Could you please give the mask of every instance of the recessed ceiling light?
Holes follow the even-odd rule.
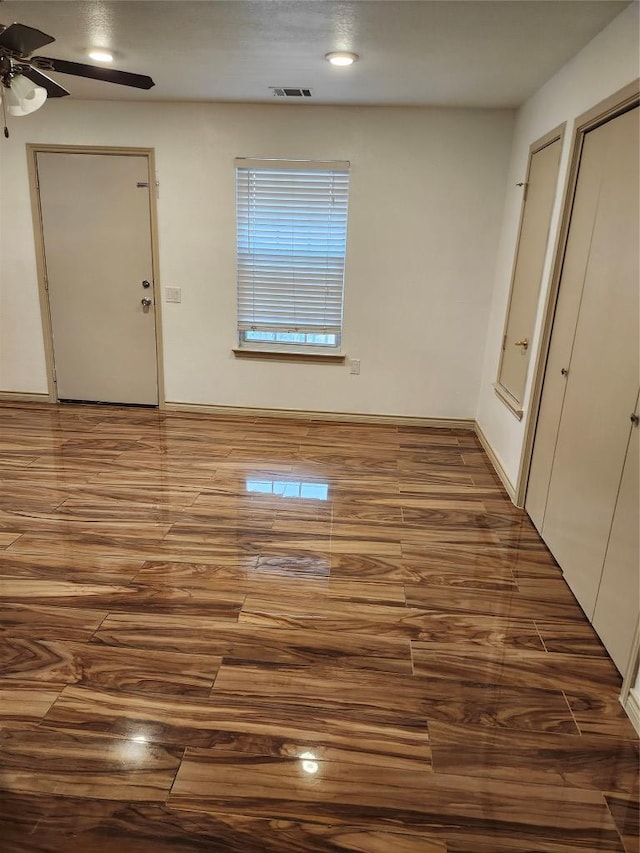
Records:
[[[100,49],[92,50],[88,53],[89,58],[95,61],[109,63],[113,61],[113,56],[110,52]]]
[[[332,52],[325,55],[325,59],[333,65],[340,66],[348,66],[354,63],[359,58],[357,54],[350,52]]]

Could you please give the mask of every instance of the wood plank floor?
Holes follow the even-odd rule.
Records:
[[[267,418],[214,417],[102,406],[7,405],[0,407],[0,851],[138,853],[533,853],[638,852],[638,740],[618,701],[621,680],[526,515],[511,505],[475,437],[469,431]]]

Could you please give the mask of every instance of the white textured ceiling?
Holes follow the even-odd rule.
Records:
[[[62,75],[52,75],[76,97],[113,99],[264,102],[274,100],[268,86],[299,86],[313,89],[313,100],[303,103],[390,105],[439,105],[485,107],[517,107],[628,5],[628,0],[400,0],[199,0],[136,0],[89,0],[6,0],[0,3],[0,22],[6,25],[16,21],[42,29],[56,38],[56,42],[40,51],[44,55],[87,62],[86,50],[93,45],[113,49],[116,67],[153,76],[157,86],[148,92]],[[325,53],[337,50],[356,51],[362,58],[349,69],[332,68],[323,58]]]

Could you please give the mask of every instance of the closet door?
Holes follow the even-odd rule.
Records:
[[[565,252],[561,285],[559,290],[536,429],[535,440],[525,501],[525,508],[540,533],[542,529],[557,437],[566,387],[566,369],[570,361],[579,307],[589,256],[589,246],[595,221],[608,141],[606,126],[595,129],[586,136],[581,157],[579,179],[575,190],[570,229]]]
[[[542,535],[561,566],[569,584],[588,617],[592,618],[625,458],[629,434],[629,416],[634,408],[639,381],[638,334],[639,271],[638,266],[638,108],[616,117],[592,132],[606,140],[601,166],[597,206],[589,243],[585,246],[587,260],[570,361],[565,364],[566,385],[542,530]]]
[[[622,479],[614,513],[613,522],[593,618],[593,625],[619,670],[623,673],[629,659],[634,632],[640,609],[640,504],[639,496],[640,480],[640,428],[636,425],[632,426]],[[639,411],[636,403],[635,415]]]

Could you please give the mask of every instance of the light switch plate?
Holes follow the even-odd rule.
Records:
[[[181,301],[181,287],[165,287],[165,302],[180,303]]]
[[[360,374],[360,359],[350,359],[349,362],[350,373],[354,375]]]

